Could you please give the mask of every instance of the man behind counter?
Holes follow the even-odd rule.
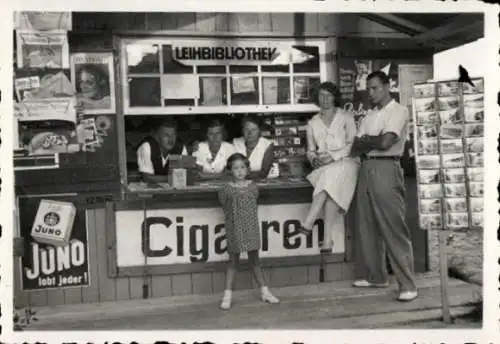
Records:
[[[169,155],[187,155],[186,147],[177,139],[177,123],[173,120],[166,120],[159,125],[155,130],[154,134],[145,138],[139,145],[137,151],[137,155],[138,169],[144,181],[150,183],[166,183],[168,179]]]

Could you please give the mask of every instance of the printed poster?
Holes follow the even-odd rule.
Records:
[[[69,74],[64,71],[49,69],[44,69],[42,70],[16,71],[16,77],[14,83],[14,87],[16,95],[17,101],[21,102],[25,100],[34,100],[54,98],[65,97],[72,97],[75,93],[74,88],[70,81]]]
[[[19,224],[20,236],[24,238],[24,246],[25,254],[21,259],[22,290],[29,291],[90,286],[90,279],[88,245],[88,240],[85,215],[85,211],[77,208],[70,239],[69,244],[58,247],[37,242],[30,234],[34,223],[41,198],[19,198]],[[44,218],[45,230],[49,231],[60,221],[57,213],[48,213]],[[66,199],[58,199],[58,201],[69,201]]]
[[[72,17],[71,12],[54,12],[32,11],[15,12],[15,29],[20,30],[47,31],[54,31],[59,30],[64,31],[68,31],[72,30]]]
[[[80,53],[71,55],[71,78],[76,91],[79,104],[83,106],[83,110],[85,114],[113,114],[116,112],[115,105],[115,79],[112,53]]]
[[[50,68],[54,69],[69,68],[69,50],[66,32],[35,32],[17,31],[17,69],[38,68]]]

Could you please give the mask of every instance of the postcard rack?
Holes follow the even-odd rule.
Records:
[[[483,177],[484,153],[484,79],[472,79],[474,86],[456,81],[447,81],[420,83],[414,84],[413,113],[418,191],[418,206],[420,229],[465,230],[472,228],[483,228],[484,181]]]

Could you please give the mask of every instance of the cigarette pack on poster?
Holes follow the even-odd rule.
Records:
[[[482,152],[477,152],[479,153],[468,153],[467,156],[467,166],[474,167],[483,167],[484,165],[484,156]]]
[[[420,214],[420,228],[423,229],[427,230],[438,229],[442,229],[442,218],[440,214]]]
[[[438,133],[437,126],[433,125],[427,125],[423,126],[419,126],[418,129],[418,139],[426,139],[433,138],[437,137]]]
[[[440,167],[440,157],[437,155],[426,155],[422,156],[418,156],[417,159],[417,163],[419,168],[422,169],[436,169]]]
[[[466,212],[467,210],[467,199],[465,198],[446,198],[444,201],[446,211],[449,212]]]
[[[414,98],[420,98],[431,97],[434,95],[435,91],[435,84],[416,84],[414,85],[413,86],[413,94]]]
[[[483,122],[484,120],[484,109],[482,108],[464,107],[464,114],[466,123]]]
[[[463,183],[459,183],[455,184],[445,184],[444,187],[445,197],[455,198],[458,197],[465,197],[467,194],[466,185]]]
[[[470,211],[473,212],[483,212],[484,210],[484,198],[476,198],[470,197],[472,198],[469,198]]]
[[[457,109],[459,108],[459,98],[455,96],[451,97],[443,97],[438,99],[438,109],[439,111]]]
[[[457,153],[458,154],[448,154],[442,155],[442,163],[444,168],[452,168],[461,167],[465,166],[465,159],[464,154],[460,153],[461,154]]]
[[[465,136],[468,137],[475,137],[484,136],[484,125],[482,124],[466,124],[465,132]]]
[[[476,153],[483,152],[484,150],[484,138],[482,137],[477,137],[475,138],[468,138],[466,139],[467,151]]]
[[[463,83],[463,93],[466,94],[470,94],[483,93],[484,91],[484,79],[472,79],[472,83],[474,84],[474,87],[471,85],[467,83]]]
[[[421,155],[429,155],[438,154],[439,150],[438,149],[438,140],[436,139],[433,139],[429,140],[420,140],[417,145],[418,147],[418,154]]]
[[[459,91],[459,85],[458,81],[450,81],[446,82],[442,82],[437,84],[438,94],[440,96],[454,96],[458,95]]]
[[[34,68],[50,68],[54,69],[61,68],[69,68],[69,52],[67,36],[65,32],[29,32],[17,31],[17,64],[19,69]]]
[[[463,136],[463,126],[459,124],[443,124],[440,128],[440,137],[443,139],[453,139],[462,138]]]
[[[39,205],[32,228],[31,233],[32,238],[37,242],[55,246],[64,246],[69,244],[72,232],[74,221],[76,214],[76,208],[72,203],[42,199]]]
[[[468,94],[463,96],[463,101],[464,107],[473,108],[483,109],[484,107],[484,95],[482,94]]]
[[[415,99],[415,109],[417,113],[424,112],[431,112],[436,110],[435,100],[432,96],[432,98],[419,98]]]
[[[482,182],[469,182],[469,193],[471,197],[483,197],[484,195],[484,183]]]
[[[483,212],[479,212],[475,213],[472,213],[471,216],[471,223],[472,227],[481,228],[485,227],[484,226],[484,216]]]
[[[71,12],[67,12],[25,11],[15,12],[15,29],[22,30],[44,31],[55,30],[69,31],[72,30],[72,16]]]
[[[467,178],[469,182],[483,182],[484,180],[484,171],[482,167],[470,167],[472,168],[467,168]]]
[[[451,229],[460,229],[467,228],[468,226],[468,213],[466,212],[462,212],[458,213],[447,213],[445,217],[446,219],[445,223],[445,227]]]
[[[80,144],[87,145],[93,145],[99,143],[95,121],[92,117],[88,119],[85,119],[80,121],[76,127],[76,131],[77,139]]]
[[[465,182],[465,176],[464,169],[462,168],[457,168],[455,169],[443,169],[444,181],[447,183],[461,183]]]
[[[439,117],[442,124],[458,123],[462,121],[462,117],[460,113],[459,109],[453,109],[451,110],[439,111]]]
[[[427,185],[420,185],[419,188],[420,198],[425,199],[439,198],[443,197],[442,188],[441,184],[429,184]]]
[[[299,145],[301,144],[301,140],[300,137],[297,137],[293,138],[293,144],[295,145]]]
[[[452,139],[448,140],[442,140],[441,143],[441,153],[446,154],[463,152],[463,141],[460,139]]]
[[[441,200],[439,199],[424,199],[420,200],[420,212],[424,214],[440,214],[441,212]]]
[[[432,111],[430,112],[417,112],[417,124],[419,125],[432,124],[437,124],[438,122],[438,117],[436,113],[437,112]]]

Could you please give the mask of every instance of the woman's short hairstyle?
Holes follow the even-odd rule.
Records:
[[[157,123],[157,125],[155,129],[157,132],[160,128],[164,127],[167,128],[171,128],[177,131],[178,129],[178,122],[173,119],[165,119]]]
[[[325,90],[329,92],[334,98],[334,104],[337,108],[341,106],[341,98],[340,89],[334,83],[330,82],[324,82],[319,85],[315,95],[315,103],[318,107],[319,105],[319,96],[320,90]]]
[[[234,163],[234,162],[239,160],[244,162],[248,170],[250,167],[250,162],[248,158],[244,155],[240,153],[234,153],[229,157],[227,161],[226,168],[227,170],[231,170]]]
[[[205,135],[206,136],[208,132],[208,129],[211,128],[220,127],[222,130],[223,138],[226,139],[227,135],[225,124],[222,120],[218,119],[213,119],[209,121],[206,128]]]
[[[100,68],[90,64],[86,64],[79,68],[76,74],[76,86],[77,92],[81,92],[80,85],[79,85],[81,78],[81,73],[85,72],[92,75],[95,79],[98,92],[93,98],[96,99],[100,99],[106,96],[110,96],[110,87],[108,77],[108,75]]]

